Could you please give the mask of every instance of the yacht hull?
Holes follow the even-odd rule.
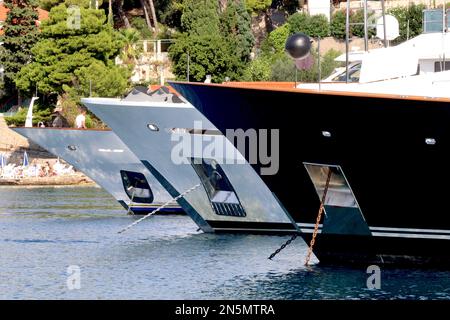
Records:
[[[211,160],[219,164],[223,181],[227,180],[229,195],[236,198],[234,203],[223,212],[216,206],[229,205],[225,202],[215,202],[216,195],[208,194],[210,187],[196,170],[201,170],[202,164],[195,166],[192,159],[202,159],[206,146],[203,142],[204,135],[191,134],[184,131],[194,127],[196,122],[200,122],[205,129],[217,131],[214,126],[193,107],[185,103],[168,104],[164,103],[136,102],[121,101],[116,99],[86,98],[81,101],[100,118],[108,124],[121,139],[138,157],[146,167],[166,189],[172,197],[176,197],[192,188],[185,196],[179,199],[179,203],[204,232],[292,233],[296,230],[295,225],[277,200],[247,162],[242,158],[243,163],[237,165],[224,163],[222,156],[211,156]],[[174,159],[174,151],[183,139],[190,145],[199,142],[200,148],[193,147],[181,156],[183,163],[177,163]],[[208,141],[219,141],[235,149],[222,135],[212,135],[207,137]],[[178,130],[183,133],[173,133]]]
[[[131,213],[138,214],[147,214],[171,199],[170,195],[148,171],[136,157],[112,131],[100,130],[86,130],[46,128],[10,128],[16,132],[38,144],[53,154],[63,159],[78,170],[84,173],[114,197],[126,210],[130,209]],[[140,203],[136,201],[131,202],[130,196],[125,192],[121,174],[122,170],[140,173],[144,175],[150,186],[154,197],[152,203]],[[183,210],[177,204],[172,204],[160,212],[184,214]]]
[[[327,206],[323,221],[324,229],[319,236],[313,251],[322,263],[340,263],[352,261],[367,263],[398,263],[409,260],[424,264],[450,264],[450,218],[446,204],[450,171],[446,169],[450,159],[447,148],[450,142],[450,102],[445,99],[440,99],[310,91],[291,88],[274,89],[260,87],[256,84],[245,87],[231,84],[221,85],[212,85],[185,83],[172,83],[173,87],[189,101],[223,132],[227,129],[278,129],[280,134],[279,169],[277,175],[261,176],[297,223],[308,225],[310,229],[302,233],[305,240],[310,240],[313,225],[317,217],[321,198],[311,173],[307,169],[313,166],[326,170],[330,168],[338,168],[353,196],[358,213],[350,218],[349,210],[345,215],[334,214],[340,210],[339,205]],[[255,164],[254,169],[259,172],[262,164]]]

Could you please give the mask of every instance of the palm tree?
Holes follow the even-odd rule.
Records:
[[[113,0],[109,0],[108,15],[108,24],[112,25],[112,26],[114,25],[113,18],[112,1]]]
[[[153,0],[140,0],[141,5],[144,11],[144,15],[149,29],[157,33],[158,33],[158,25],[155,8]],[[150,18],[149,11],[150,13],[152,18],[150,19]],[[153,21],[153,27],[151,21],[151,20]]]
[[[158,27],[158,23],[156,15],[155,8],[153,0],[148,0],[149,5],[151,10],[152,18],[154,24],[155,32],[157,33],[159,32]]]
[[[123,0],[116,0],[117,11],[120,18],[123,22],[126,28],[131,28],[130,22],[129,21],[123,10],[123,6],[124,2]]]
[[[122,52],[121,57],[122,61],[127,65],[136,64],[140,51],[136,48],[135,44],[140,40],[140,33],[135,29],[131,28],[127,28],[120,31],[125,45]]]
[[[218,4],[219,2],[219,6],[221,12],[222,12],[226,9],[228,2],[228,0],[219,0]]]
[[[146,22],[149,29],[153,31],[153,30],[150,19],[146,3],[144,0],[140,0],[141,5],[143,9]]]

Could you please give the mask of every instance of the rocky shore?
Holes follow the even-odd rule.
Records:
[[[85,185],[96,185],[93,181],[81,173],[77,173],[73,175],[62,176],[44,177],[29,178],[5,179],[0,179],[0,186],[62,186]]]

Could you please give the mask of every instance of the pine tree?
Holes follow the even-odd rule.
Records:
[[[14,83],[21,68],[32,60],[32,54],[31,49],[39,39],[39,32],[37,24],[38,16],[36,9],[38,4],[37,0],[4,0],[5,7],[9,9],[5,23],[3,27],[4,34],[2,35],[0,40],[3,44],[0,53],[0,62],[4,69],[3,90],[8,94],[12,94],[17,91]]]
[[[243,0],[228,0],[220,2],[220,9],[224,11],[219,13],[219,0],[186,0],[181,20],[182,34],[178,36],[175,43],[170,47],[169,52],[173,62],[173,70],[179,79],[186,79],[188,54],[189,56],[189,72],[191,80],[203,81],[206,75],[211,75],[214,82],[221,82],[227,77],[234,81],[240,78],[244,69],[244,64],[248,61],[253,44],[253,36],[251,30],[251,21]]]
[[[224,36],[230,43],[237,57],[243,62],[247,62],[250,56],[254,43],[254,37],[251,28],[251,18],[246,8],[244,0],[228,0],[227,5],[221,16],[221,24],[223,31],[222,30]]]
[[[39,7],[43,9],[48,11],[51,10],[52,7],[64,2],[64,0],[39,0]]]
[[[220,21],[218,4],[218,0],[186,0],[184,4],[184,10],[181,19],[181,27],[183,32],[186,32],[191,35],[209,35],[214,34],[218,35],[220,31]]]
[[[42,23],[41,28],[42,39],[33,47],[34,60],[20,70],[16,82],[19,89],[29,91],[37,87],[38,91],[50,97],[55,97],[69,91],[79,95],[88,95],[91,81],[94,94],[101,96],[116,96],[122,94],[126,88],[129,74],[128,70],[114,64],[114,58],[120,53],[124,46],[121,35],[108,24],[104,10],[89,9],[89,4],[81,0],[70,0],[71,4],[80,3],[80,13],[82,18],[79,27],[73,27],[67,24],[69,14],[67,4],[61,4],[51,9],[49,19]],[[97,87],[103,81],[110,81],[111,85],[108,88],[102,85]],[[91,70],[90,79],[86,76]]]
[[[179,79],[185,79],[187,68],[188,54],[190,63],[190,75],[192,80],[203,81],[207,75],[211,75],[214,81],[222,81],[226,76],[230,76],[233,68],[232,55],[226,42],[220,31],[220,21],[218,0],[186,0],[184,4],[185,5],[181,19],[181,26],[183,31],[176,39],[175,43],[170,47],[169,52],[173,62],[173,72],[177,74]]]

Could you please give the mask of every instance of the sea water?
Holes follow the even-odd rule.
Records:
[[[116,233],[139,217],[131,216],[100,188],[91,187],[35,188],[0,187],[0,299],[450,299],[450,272],[438,270],[400,269],[386,269],[381,266],[379,289],[369,289],[367,268],[324,267],[317,265],[307,268],[303,266],[307,250],[306,244],[299,238],[271,261],[266,258],[290,237],[288,236],[205,234],[186,216],[153,216],[123,234]]]

